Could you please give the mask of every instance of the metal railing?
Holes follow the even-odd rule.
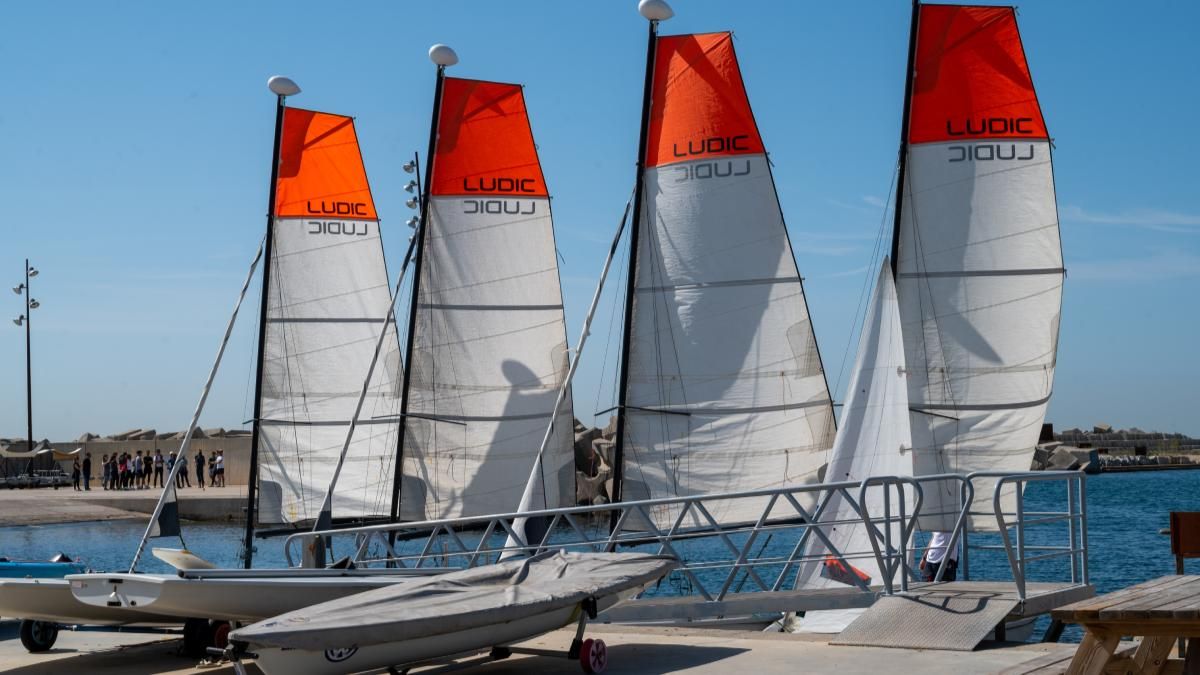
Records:
[[[1026,598],[1026,573],[1029,562],[1071,555],[1071,582],[1087,584],[1086,506],[1082,472],[1046,472],[1042,473],[946,475],[921,477],[877,476],[865,480],[730,493],[656,499],[474,517],[387,524],[293,534],[285,539],[284,552],[290,566],[321,538],[327,548],[337,544],[359,568],[383,567],[457,569],[492,563],[506,555],[561,549],[583,551],[638,550],[676,556],[682,563],[663,588],[649,589],[647,596],[693,596],[698,602],[722,600],[742,593],[792,591],[799,579],[812,577],[812,567],[833,559],[852,570],[854,561],[872,561],[880,576],[869,583],[854,575],[847,581],[863,593],[892,593],[909,591],[909,582],[920,578],[913,560],[914,535],[921,516],[953,518],[950,547],[963,543],[961,563],[964,580],[970,578],[969,551],[1004,550],[1021,600]],[[1004,546],[971,545],[972,506],[978,486],[994,483],[993,515]],[[1034,481],[1066,481],[1069,504],[1064,512],[1024,513],[1023,486]],[[924,491],[934,482],[958,484],[958,507],[949,513],[923,513]],[[1024,538],[1029,527],[1067,521],[1071,540],[1067,546],[1031,545]],[[864,527],[870,547],[864,550],[841,550],[830,535],[835,527]],[[1002,511],[1001,492],[1016,489],[1015,512]],[[523,524],[541,522],[541,537],[526,541]],[[726,523],[721,515],[732,512],[746,513],[752,506],[757,516]]]
[[[1027,596],[1028,565],[1032,562],[1068,557],[1071,583],[1089,585],[1086,503],[1086,476],[1081,472],[1034,472],[1018,474],[991,473],[972,474],[977,478],[996,479],[993,495],[993,511],[1003,546],[978,546],[977,550],[1001,550],[1005,552],[1020,600],[1025,600]],[[1066,483],[1066,511],[1026,512],[1024,506],[1024,488],[1030,482],[1062,481]],[[1064,522],[1067,526],[1067,545],[1041,544],[1027,544],[1029,529]],[[1002,504],[1004,488],[1008,485],[1014,486],[1015,506],[1014,511],[1005,511]]]
[[[871,557],[883,574],[879,581],[887,593],[895,592],[896,576],[903,591],[912,575],[908,546],[922,498],[917,479],[889,476],[857,481],[731,493],[657,499],[486,516],[379,525],[292,534],[283,542],[289,566],[295,564],[320,536],[328,542],[350,539],[351,560],[359,567],[377,566],[462,568],[495,562],[501,555],[538,552],[551,549],[602,551],[637,548],[678,557],[683,563],[677,574],[685,580],[689,591],[707,600],[719,600],[748,586],[757,591],[782,590],[805,563],[819,562],[831,555],[844,564]],[[830,527],[864,524],[872,545],[869,551],[840,551],[826,532]],[[545,520],[544,535],[537,542],[526,542],[516,521]],[[746,509],[749,503],[757,507],[757,518],[726,524],[713,514]],[[883,503],[883,513],[871,513],[864,503]],[[820,554],[809,553],[820,543]],[[672,514],[668,522],[661,515]]]

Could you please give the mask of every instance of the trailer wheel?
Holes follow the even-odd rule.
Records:
[[[230,623],[226,621],[214,620],[211,625],[210,629],[211,641],[211,646],[224,649],[228,646],[228,637],[231,630]]]
[[[20,622],[19,633],[20,639],[24,647],[31,653],[43,652],[51,649],[56,641],[59,629],[57,623],[25,619]]]
[[[590,675],[604,672],[607,666],[607,650],[606,645],[603,640],[597,639],[586,639],[583,643],[579,655],[579,659],[582,670]]]
[[[206,649],[212,642],[212,631],[208,619],[190,618],[185,621],[183,629],[183,654],[188,657],[200,659],[207,655]]]

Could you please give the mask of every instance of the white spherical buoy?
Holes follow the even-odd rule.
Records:
[[[429,57],[432,62],[439,66],[452,66],[458,63],[458,58],[456,52],[450,47],[440,43],[432,46],[429,50]]]

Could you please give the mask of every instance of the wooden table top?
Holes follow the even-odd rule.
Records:
[[[1200,621],[1200,575],[1171,575],[1148,581],[1117,591],[1067,605],[1052,611],[1052,617],[1069,623],[1083,623],[1165,621]]]

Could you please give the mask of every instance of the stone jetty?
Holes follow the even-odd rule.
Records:
[[[1031,466],[1031,470],[1082,470],[1088,473],[1126,471],[1200,468],[1200,439],[1191,438],[1183,434],[1144,431],[1135,427],[1127,430],[1115,430],[1108,424],[1097,424],[1089,431],[1074,428],[1051,434],[1054,440],[1041,443],[1036,449]]]

